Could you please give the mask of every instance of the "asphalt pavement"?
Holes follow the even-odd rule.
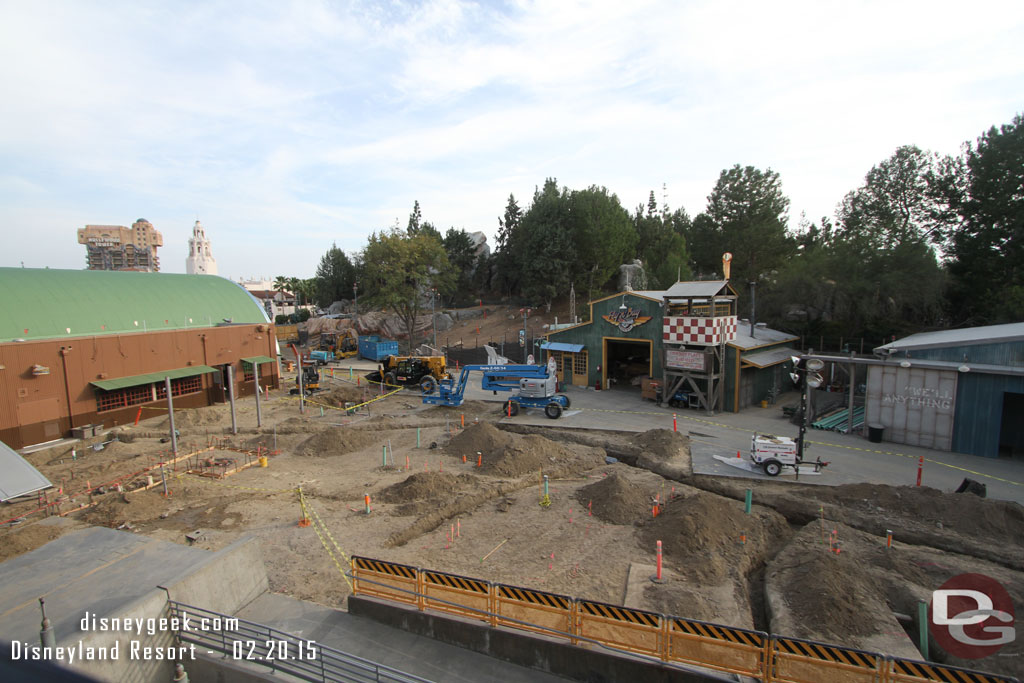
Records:
[[[702,410],[669,408],[641,398],[638,391],[625,389],[602,391],[579,387],[568,387],[565,393],[571,398],[571,408],[557,420],[548,419],[541,410],[523,410],[517,417],[501,419],[522,424],[568,428],[642,432],[653,428],[675,429],[689,436],[694,474],[770,479],[760,471],[745,471],[719,460],[715,456],[733,460],[740,453],[739,460],[748,462],[752,435],[757,433],[796,437],[799,428],[782,415],[782,405],[797,402],[798,394],[783,395],[775,406],[748,408],[738,413],[722,412],[711,415]],[[992,458],[928,449],[887,442],[871,443],[863,435],[808,429],[805,438],[807,460],[820,459],[830,464],[818,475],[800,475],[802,483],[836,485],[860,482],[912,486],[916,484],[919,460],[923,455],[922,484],[947,491],[954,491],[966,477],[986,484],[988,497],[1024,503],[1024,459]],[[486,392],[474,385],[466,389],[466,401],[493,401],[496,412],[509,395]],[[792,469],[787,473],[775,479],[794,480]],[[467,413],[467,420],[475,416]]]

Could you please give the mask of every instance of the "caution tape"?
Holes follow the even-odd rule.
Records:
[[[339,572],[345,580],[350,590],[354,592],[353,586],[344,568],[324,538],[325,534],[337,551],[344,559],[346,565],[350,564],[350,560],[334,539],[329,530],[312,505],[305,503],[305,499],[303,495],[300,499],[303,505],[304,510],[308,510],[312,515],[313,523],[312,525],[325,550],[331,558]]]
[[[315,401],[308,398],[303,399],[304,403],[317,406],[328,409],[341,411],[347,413],[380,400],[383,400],[403,391],[404,387],[399,388],[371,399],[362,403],[346,407],[341,407]],[[281,398],[290,401],[297,401],[300,399],[289,396]]]

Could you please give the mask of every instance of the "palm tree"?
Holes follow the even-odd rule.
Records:
[[[288,285],[290,290],[295,297],[297,305],[301,294],[304,294],[301,279],[296,277],[287,278]]]
[[[288,286],[288,278],[280,275],[275,278],[274,283],[274,290],[283,295],[286,290]]]

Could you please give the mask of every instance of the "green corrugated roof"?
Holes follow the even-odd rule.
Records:
[[[218,372],[218,369],[204,365],[197,365],[183,368],[106,380],[98,380],[90,383],[101,389],[108,391],[162,381],[166,378],[174,379],[210,373]]]
[[[275,359],[267,356],[253,356],[255,357],[242,358],[241,360],[252,365],[259,363],[275,362]]]
[[[259,323],[268,322],[262,306],[238,284],[219,276],[113,271],[0,268],[0,289],[3,293],[3,303],[0,307],[0,343],[18,339],[42,339],[214,326],[227,318],[236,323]]]

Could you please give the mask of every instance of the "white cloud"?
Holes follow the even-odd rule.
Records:
[[[208,228],[222,272],[309,275],[332,240],[350,252],[362,246],[368,233],[405,220],[416,198],[434,225],[494,231],[510,192],[526,207],[535,187],[550,176],[573,188],[604,184],[630,210],[667,182],[670,205],[698,213],[721,170],[737,163],[777,169],[792,200],[791,216],[827,214],[870,168],[905,143],[948,153],[1019,111],[1024,74],[1024,6],[1010,2],[942,3],[700,2],[517,2],[503,5],[442,0],[384,3],[295,0],[290,2],[114,5],[45,2],[12,4],[0,29],[0,145],[3,266],[24,260],[78,268],[85,259],[72,231],[91,222],[128,223],[143,214],[165,233],[165,269],[183,270],[185,242],[197,213]]]

